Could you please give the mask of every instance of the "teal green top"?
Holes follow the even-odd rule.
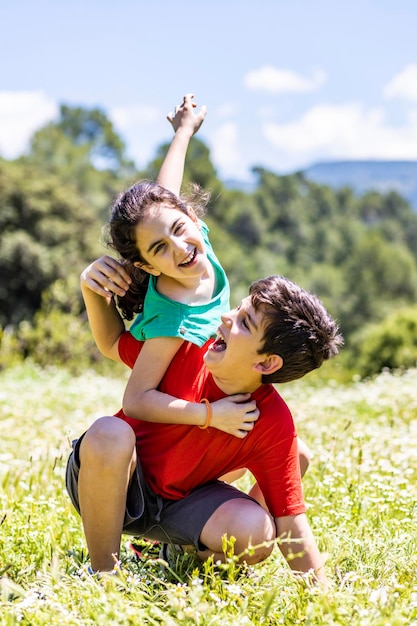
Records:
[[[206,224],[199,220],[208,258],[214,269],[216,286],[215,293],[211,300],[205,304],[191,305],[177,302],[158,293],[156,286],[157,277],[150,275],[148,287],[144,302],[143,310],[135,319],[130,329],[131,334],[137,339],[141,341],[157,337],[178,337],[197,345],[201,347],[209,338],[215,335],[220,322],[220,317],[222,313],[229,310],[230,289],[227,277],[212,248],[208,238],[208,228]]]

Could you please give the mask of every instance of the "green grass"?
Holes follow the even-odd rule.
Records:
[[[300,433],[313,451],[313,462],[303,482],[309,518],[320,547],[326,555],[326,567],[333,586],[327,594],[296,581],[277,549],[265,563],[248,569],[238,568],[232,559],[223,567],[198,562],[191,554],[181,558],[173,571],[161,567],[156,547],[143,543],[144,558],[136,562],[124,539],[122,558],[125,562],[121,576],[96,580],[84,574],[88,559],[80,520],[71,506],[64,487],[64,471],[70,440],[80,434],[95,418],[118,410],[126,378],[109,379],[88,371],[83,377],[73,378],[63,370],[42,371],[27,364],[0,373],[1,427],[0,469],[1,492],[0,565],[1,576],[0,625],[63,625],[154,624],[179,625],[324,624],[390,626],[417,623],[417,550],[416,542],[417,462],[417,370],[410,370],[401,375],[382,374],[375,381],[340,384],[309,379],[280,388],[292,410]]]

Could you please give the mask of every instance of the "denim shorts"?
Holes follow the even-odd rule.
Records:
[[[123,533],[168,543],[194,545],[198,551],[206,549],[199,539],[203,527],[219,506],[232,499],[246,499],[258,503],[251,497],[232,486],[219,480],[215,480],[204,484],[196,488],[187,496],[179,500],[171,500],[154,493],[146,481],[138,458],[136,469],[129,486],[127,496],[123,529]],[[80,466],[79,455],[79,447],[83,437],[73,441],[73,449],[68,459],[66,471],[66,487],[74,507],[80,513],[78,494],[78,479]]]

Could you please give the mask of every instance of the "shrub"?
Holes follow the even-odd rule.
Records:
[[[385,368],[392,369],[403,369],[415,367],[417,363],[417,307],[408,307],[394,312],[389,315],[381,322],[377,324],[370,324],[352,338],[351,345],[352,364],[362,377],[369,376],[380,372]]]
[[[71,314],[63,312],[56,308],[46,314],[42,309],[34,316],[33,323],[27,322],[21,322],[16,333],[19,351],[24,358],[29,358],[43,367],[50,366],[65,366],[74,373],[79,373],[90,367],[101,358],[92,338],[88,323],[80,317],[76,317]]]

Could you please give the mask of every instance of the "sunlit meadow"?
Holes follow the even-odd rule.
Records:
[[[63,370],[40,370],[27,364],[0,373],[1,423],[0,474],[1,486],[0,570],[1,574],[0,623],[31,625],[181,625],[324,624],[393,626],[417,623],[417,551],[416,547],[417,455],[417,369],[394,375],[385,372],[373,381],[344,384],[307,379],[279,389],[293,411],[300,434],[312,449],[313,460],[304,482],[309,517],[325,559],[332,590],[326,593],[294,578],[277,548],[264,564],[248,568],[237,568],[231,553],[228,565],[200,564],[193,555],[182,556],[171,570],[159,560],[157,546],[141,542],[142,557],[136,558],[124,536],[122,574],[97,580],[86,574],[88,559],[80,520],[71,506],[64,487],[64,471],[71,439],[79,435],[95,418],[118,410],[126,378],[104,378],[90,371],[75,379]],[[249,487],[249,478],[243,478],[240,487]]]

